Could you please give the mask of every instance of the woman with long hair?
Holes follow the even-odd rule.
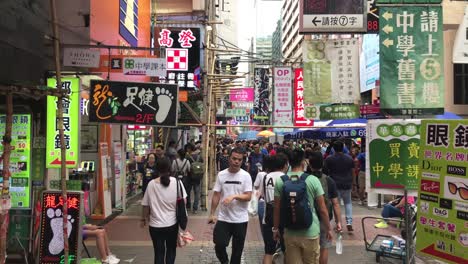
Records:
[[[146,192],[142,201],[143,210],[141,222],[142,228],[149,224],[149,232],[152,239],[155,257],[154,264],[175,264],[178,231],[179,231],[176,215],[176,207],[178,192],[178,184],[180,184],[181,196],[185,199],[187,195],[183,183],[174,177],[171,177],[171,162],[168,158],[164,157],[156,160],[156,167],[159,177],[150,181],[147,188]]]

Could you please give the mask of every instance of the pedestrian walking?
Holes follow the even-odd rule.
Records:
[[[344,148],[344,143],[340,141],[335,141],[333,144],[334,154],[328,157],[325,161],[324,167],[328,173],[328,174],[335,182],[337,187],[339,200],[342,199],[345,207],[345,214],[346,218],[347,230],[350,232],[354,231],[352,226],[353,222],[352,215],[352,205],[351,194],[354,174],[354,170],[355,166],[353,159],[348,155],[343,152]]]
[[[318,213],[321,219],[328,219],[328,213],[323,195],[325,195],[320,182],[316,177],[304,173],[304,151],[300,149],[294,149],[289,158],[289,164],[292,169],[288,174],[283,176],[276,181],[274,189],[275,202],[274,205],[274,225],[272,231],[276,241],[279,241],[280,237],[279,229],[280,225],[284,226],[285,256],[285,263],[291,264],[302,263],[309,264],[314,263],[319,263],[320,248],[319,244],[320,228]],[[331,241],[332,237],[330,223],[325,221],[326,238]],[[316,210],[313,205],[314,201],[318,205]]]
[[[187,201],[186,206],[187,210],[191,209],[194,214],[198,213],[200,197],[201,193],[201,182],[205,173],[205,167],[201,151],[195,152],[195,148],[192,144],[186,145],[186,153],[185,157],[190,163],[190,169],[189,173],[184,182],[187,192]],[[193,188],[193,196],[191,194]],[[194,198],[192,202],[192,197]]]
[[[157,157],[155,153],[151,153],[147,156],[145,164],[141,167],[140,172],[142,173],[143,177],[142,186],[142,190],[143,194],[145,193],[148,185],[150,181],[158,177],[158,171],[156,168],[156,163]]]
[[[171,161],[167,158],[162,158],[157,160],[156,164],[156,168],[159,172],[160,177],[156,178],[149,182],[147,189],[142,201],[143,211],[142,213],[141,226],[145,227],[148,223],[149,227],[149,232],[153,243],[154,253],[154,264],[171,264],[175,263],[176,256],[177,238],[179,229],[176,216],[176,206],[178,193],[178,179],[171,176]],[[184,188],[179,188],[183,191],[182,196],[185,199],[187,195]],[[181,181],[179,184],[183,184]]]
[[[244,152],[239,148],[234,148],[229,157],[229,168],[218,173],[216,181],[213,190],[213,194],[209,219],[209,223],[215,223],[213,234],[213,241],[215,245],[215,250],[218,260],[223,264],[229,263],[234,264],[240,264],[246,235],[249,217],[248,212],[248,204],[251,199],[252,191],[252,183],[250,174],[240,168],[242,163]],[[232,237],[232,252],[230,262],[226,249],[230,241]],[[217,217],[214,215],[218,206],[220,206]]]

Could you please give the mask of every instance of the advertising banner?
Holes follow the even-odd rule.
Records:
[[[361,85],[361,93],[368,91],[372,89],[376,88],[379,83],[380,76],[379,53],[379,34],[367,34],[363,36],[362,52],[364,57],[363,60],[363,71],[360,72],[363,83]]]
[[[126,75],[135,75],[150,76],[154,77],[159,76],[165,76],[167,72],[166,69],[166,59],[162,58],[158,58],[136,57],[124,57],[123,60],[123,73]]]
[[[91,101],[89,112],[89,121],[103,123],[120,123],[138,125],[152,125],[162,127],[173,127],[177,126],[177,112],[178,90],[176,85],[155,83],[138,83],[91,80],[91,91],[90,95]]]
[[[417,251],[448,263],[468,263],[468,257],[467,253],[468,247],[468,176],[467,172],[468,156],[468,120],[423,120],[421,126],[421,144],[419,165],[420,169],[419,176],[419,191],[417,223],[418,237],[416,247]]]
[[[273,69],[274,73],[273,79],[274,85],[274,98],[273,121],[275,126],[292,126],[292,105],[291,101],[292,89],[292,67],[277,67]],[[292,128],[274,128],[275,132],[281,132],[292,131]]]
[[[314,122],[313,119],[308,119],[305,115],[304,92],[304,87],[303,68],[298,68],[294,70],[294,126],[298,126],[305,127],[313,126]]]
[[[40,227],[40,241],[38,263],[57,264],[64,263],[63,222],[62,214],[64,202],[60,191],[43,191],[41,198],[41,203],[42,209]],[[67,192],[67,204],[69,217],[67,222],[69,249],[69,264],[76,264],[80,263],[82,242],[82,224],[83,220],[82,199],[82,192]]]
[[[254,100],[254,88],[241,88],[239,89],[231,89],[230,92],[230,102],[253,102]]]
[[[26,209],[30,208],[31,179],[31,122],[32,124],[31,115],[27,114],[19,114],[17,115],[13,115],[11,150],[10,157],[10,192],[12,209]],[[0,139],[4,136],[6,125],[6,115],[0,115]],[[3,168],[3,162],[0,162],[0,175],[2,174]],[[0,144],[0,153],[4,154],[3,144]]]
[[[403,120],[394,119],[390,120],[369,120],[367,127],[367,145],[369,160],[369,165],[366,173],[370,179],[371,188],[417,190],[418,186],[419,168],[418,164],[420,156],[420,120]]]
[[[410,6],[388,7],[382,6],[380,10],[380,24],[382,29],[380,33],[380,71],[383,73],[380,78],[380,96],[382,112],[392,115],[408,115],[412,116],[442,114],[444,110],[444,75],[443,21],[442,6]]]
[[[237,108],[233,108],[235,109],[226,109],[226,115],[224,116],[229,117],[244,116],[248,114],[248,111],[245,109]]]
[[[267,68],[254,68],[254,87],[255,91],[254,110],[254,119],[259,120],[268,120],[270,115],[270,70]]]
[[[201,50],[200,41],[201,41],[199,28],[162,28],[154,35],[159,36],[157,43],[160,48],[165,48],[166,63],[167,69],[167,74],[159,77],[160,83],[177,84],[180,89],[193,89],[200,88],[201,82],[200,56]]]
[[[366,0],[300,0],[300,24],[299,31],[303,33],[326,32],[330,33],[343,32],[366,32],[366,21],[367,17]]]
[[[338,104],[334,105],[330,104],[319,104],[315,105],[310,105],[304,106],[305,112],[305,117],[309,119],[321,120],[340,119],[352,119],[360,117],[360,113],[359,106],[355,104]]]
[[[357,39],[337,39],[335,40],[316,40],[304,41],[303,45],[304,67],[304,91],[305,99],[304,103],[310,104],[331,103],[357,103],[360,99],[359,78],[359,48]]]
[[[79,146],[79,138],[80,104],[80,88],[81,86],[79,78],[62,78],[62,89],[66,91],[69,97],[62,99],[63,111],[64,134],[66,149],[66,164],[67,168],[76,168],[78,164]],[[57,110],[58,99],[54,96],[47,96],[47,127],[46,160],[46,168],[61,168],[61,147],[58,127]],[[50,89],[56,89],[56,78],[49,78],[46,83]]]

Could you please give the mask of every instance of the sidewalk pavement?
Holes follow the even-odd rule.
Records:
[[[110,249],[121,259],[121,263],[127,263],[144,264],[153,263],[153,253],[152,242],[147,228],[140,228],[141,201],[136,201],[128,210],[105,225],[110,241]],[[212,239],[213,225],[207,224],[208,212],[204,211],[197,214],[189,213],[189,221],[188,228],[196,240],[188,246],[183,248],[178,248],[176,262],[181,264],[190,263],[219,263],[215,255]],[[330,248],[329,263],[375,263],[375,253],[365,251],[364,238],[361,223],[361,219],[368,216],[379,216],[382,209],[372,209],[353,203],[353,221],[354,233],[343,232],[343,254],[339,255],[335,254],[335,247]],[[263,242],[257,216],[250,218],[242,263],[251,264],[261,263],[263,256]],[[373,227],[375,220],[368,218],[365,222],[366,239],[371,240],[378,234],[399,235],[399,230],[393,225],[386,229],[377,229]],[[84,241],[92,256],[99,257],[94,240]],[[401,263],[401,261],[381,258],[381,263]],[[344,209],[342,206],[342,223],[345,223],[344,216]]]

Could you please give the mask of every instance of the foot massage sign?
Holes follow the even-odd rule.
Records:
[[[117,82],[109,81],[91,80],[91,87],[89,117],[90,122],[109,123],[121,123],[139,125],[153,125],[163,127],[177,127],[177,121],[178,90],[177,85],[171,84]]]
[[[467,173],[468,161],[468,120],[423,120],[421,126],[421,142],[419,166],[420,166],[418,210],[417,215],[417,240],[416,247],[417,251],[450,263],[468,263],[468,177]]]
[[[42,206],[41,223],[40,242],[38,263],[47,264],[60,264],[64,263],[63,217],[63,207],[64,203],[60,192],[56,191],[44,191],[42,194]],[[81,192],[67,192],[67,199],[68,214],[67,221],[67,229],[69,245],[69,255],[68,264],[76,264],[80,263],[82,238],[82,218],[83,216],[81,207],[82,201],[82,196]]]

